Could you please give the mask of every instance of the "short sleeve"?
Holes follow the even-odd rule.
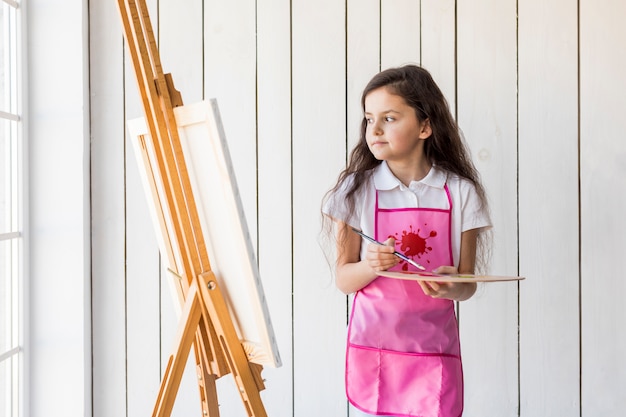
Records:
[[[473,184],[466,180],[462,180],[461,186],[462,202],[462,219],[461,226],[462,232],[475,229],[486,230],[492,227],[489,210],[487,205],[483,204]]]
[[[360,210],[354,210],[353,212],[349,212],[346,202],[346,195],[353,181],[353,176],[350,176],[342,183],[338,189],[328,195],[323,204],[322,208],[322,212],[335,220],[341,221],[352,226],[358,226],[360,223]]]

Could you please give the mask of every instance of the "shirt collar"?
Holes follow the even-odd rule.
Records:
[[[396,187],[400,187],[402,189],[406,188],[393,174],[385,161],[382,161],[380,165],[375,170],[373,176],[375,187],[379,190],[390,190]],[[446,172],[434,166],[433,166],[425,177],[419,181],[414,181],[411,183],[420,183],[429,186],[443,189],[447,179]]]

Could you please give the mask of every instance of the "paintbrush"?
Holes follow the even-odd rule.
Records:
[[[417,263],[405,255],[397,251],[394,251],[393,254],[403,260],[415,267],[421,270],[425,270],[425,268],[421,265]],[[384,243],[378,241],[373,238],[366,235],[361,231],[353,227],[352,228],[353,231],[361,236],[365,239],[373,243],[384,246]]]

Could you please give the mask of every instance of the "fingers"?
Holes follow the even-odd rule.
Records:
[[[434,298],[446,298],[447,292],[448,294],[447,288],[448,284],[444,283],[440,283],[432,281],[418,281],[418,282],[422,289],[425,295],[430,296]]]
[[[368,244],[367,249],[366,260],[371,268],[376,271],[381,271],[386,270],[396,265],[400,260],[393,253],[395,249],[394,247],[395,241],[391,238],[386,241],[384,245],[372,244]]]
[[[420,281],[419,283],[425,294],[433,298],[440,299],[447,299],[455,301],[462,301],[472,296],[475,291],[475,283],[446,283],[430,281]]]
[[[458,272],[457,268],[453,266],[441,266],[432,271],[438,274],[457,274]]]
[[[383,271],[393,267],[399,262],[398,258],[394,256],[389,257],[381,255],[381,256],[370,257],[368,256],[367,260],[368,264],[373,270],[378,271]]]
[[[418,281],[418,283],[422,289],[425,295],[432,296],[434,292],[428,284],[430,284],[426,281]]]
[[[425,294],[430,296],[434,298],[454,298],[455,287],[453,283],[444,283],[432,281],[424,281],[422,287]],[[452,266],[441,266],[432,271],[436,274],[454,274],[458,273],[457,267]]]
[[[384,242],[384,246],[388,246],[395,249],[395,239],[391,237]]]

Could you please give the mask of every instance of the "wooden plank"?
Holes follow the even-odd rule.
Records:
[[[347,87],[346,106],[347,136],[345,146],[345,159],[347,163],[351,151],[360,139],[361,123],[364,117],[361,102],[363,91],[371,78],[380,71],[380,2],[376,0],[349,0],[347,8],[347,72]],[[349,297],[345,320],[346,328],[342,336],[345,340],[347,336],[347,324],[349,320],[353,297]],[[333,246],[330,252],[334,254],[334,239],[326,243]],[[345,373],[345,359],[340,370]],[[351,408],[350,413],[355,409]]]
[[[128,409],[130,413],[146,414],[154,405],[160,381],[165,364],[159,365],[159,356],[167,356],[171,351],[178,317],[173,311],[169,284],[161,285],[160,258],[152,225],[145,222],[149,210],[138,179],[137,165],[129,140],[127,144],[128,168],[127,202],[129,213],[133,213],[130,208],[143,205],[144,211],[142,219],[138,221],[139,227],[131,225],[127,228],[129,284],[127,289],[128,299],[129,334],[134,332],[132,316],[141,314],[136,312],[145,303],[150,307],[146,310],[151,312],[142,317],[150,331],[146,332],[146,338],[153,339],[152,344],[129,335],[128,352],[128,367],[129,395],[133,395],[136,390],[139,398],[129,398]],[[129,55],[126,61],[127,90],[125,107],[128,112],[126,120],[144,114],[134,69]],[[155,23],[159,21],[156,1],[148,1],[147,5],[153,30],[158,34],[158,27]],[[198,410],[199,399],[196,378],[193,377],[193,401],[186,401],[182,395],[178,404],[195,404],[194,412]],[[166,296],[165,309],[161,308],[161,299],[165,292]],[[167,334],[167,319],[170,320],[171,335]],[[133,274],[143,268],[145,274]],[[146,285],[143,289],[136,281],[142,282]],[[140,241],[139,245],[134,245],[135,238]],[[161,333],[161,329],[165,329],[165,339]],[[146,300],[140,299],[143,291]],[[143,390],[151,390],[152,396]],[[171,277],[166,275],[162,282]],[[158,322],[163,318],[165,325]],[[141,335],[145,330],[139,330]],[[142,381],[142,375],[147,379]],[[144,248],[138,247],[143,243]],[[130,218],[129,223],[135,219]]]
[[[450,107],[452,114],[456,116],[456,31],[455,0],[441,0],[437,1],[427,1],[421,2],[420,23],[421,35],[421,57],[420,62],[431,74],[446,98]]]
[[[291,114],[291,103],[290,0],[257,0],[257,96],[258,210],[258,255],[259,269],[263,283],[283,365],[279,369],[265,368],[262,374],[266,380],[266,388],[261,394],[269,416],[292,415],[294,404],[292,385],[293,377],[292,318],[293,265],[291,255],[292,245],[291,140],[291,120],[287,115]]]
[[[535,1],[519,3],[519,231],[520,272],[529,278],[520,285],[520,368],[521,416],[554,415],[578,416],[579,412],[580,371],[579,367],[578,280],[578,179],[575,174],[578,170],[577,39],[577,2],[573,0],[547,2]],[[558,294],[559,302],[555,303],[554,294]]]
[[[144,415],[151,414],[159,387],[161,368],[159,364],[160,351],[159,344],[159,323],[160,311],[159,292],[160,286],[159,255],[154,232],[148,214],[148,205],[143,193],[136,162],[133,153],[131,139],[125,126],[126,139],[125,144],[125,216],[126,310],[126,356],[127,410],[128,414]],[[127,43],[124,43],[125,59],[125,125],[127,119],[143,113],[136,77]],[[156,0],[146,1],[150,11],[150,18],[155,29],[158,21]]]
[[[202,2],[167,0],[159,0],[158,15],[158,33],[159,53],[164,73],[171,73],[176,89],[181,92],[184,104],[196,103],[203,99],[203,70],[204,66],[203,57],[203,28]]]
[[[516,1],[481,0],[468,3],[457,3],[457,86],[458,121],[472,152],[472,157],[481,175],[489,196],[495,233],[493,244],[493,256],[490,273],[517,276],[517,267],[516,116]],[[517,416],[517,285],[509,283],[481,285],[473,298],[459,304],[461,342],[464,361],[465,391],[465,416]]]
[[[159,52],[164,73],[172,73],[175,88],[180,91],[184,104],[194,103],[203,99],[203,53],[202,48],[203,36],[202,27],[203,23],[202,2],[183,2],[172,0],[158,0],[158,30]],[[161,370],[163,371],[173,348],[179,320],[178,307],[179,301],[175,299],[170,280],[174,279],[167,271],[161,270],[161,326],[160,330],[161,360]],[[191,351],[172,412],[172,417],[196,415],[200,412],[200,402],[194,355]]]
[[[331,273],[332,265],[325,260],[318,244],[320,229],[320,201],[323,195],[332,185],[345,161],[345,35],[345,3],[331,0],[317,1],[297,0],[292,3],[293,162],[293,265],[294,287],[293,295],[294,311],[294,416],[341,416],[347,413],[344,386],[344,367],[346,299],[335,287]]]
[[[216,98],[219,105],[245,213],[253,244],[257,249],[257,169],[256,154],[257,150],[256,125],[256,71],[255,4],[244,0],[236,0],[228,2],[212,0],[204,2],[204,98]],[[234,417],[246,415],[231,377],[217,380],[221,414]]]
[[[364,89],[373,76],[380,71],[380,0],[348,0],[347,13],[347,98],[347,139],[346,158],[359,139],[361,122],[363,118],[363,110],[361,104],[361,97]]]
[[[86,71],[89,58],[84,20],[88,12],[86,3],[57,2],[57,8],[35,1],[28,4],[28,13],[20,14],[24,20],[19,24],[20,35],[15,41],[25,48],[20,53],[28,59],[27,72],[21,67],[18,76],[27,102],[24,110],[29,115],[24,120],[26,149],[23,161],[25,193],[19,195],[27,200],[27,209],[17,213],[26,224],[24,264],[27,282],[24,297],[28,307],[20,319],[20,332],[26,323],[25,373],[20,372],[20,395],[23,386],[28,388],[28,401],[24,402],[30,415],[46,414],[58,404],[64,404],[64,413],[80,415],[91,409],[91,288],[89,280],[90,264],[89,135],[89,77]],[[63,65],[60,64],[58,45],[63,45]],[[28,385],[22,385],[22,377],[27,377]],[[63,384],[59,384],[59,374],[64,376]],[[66,18],[63,25],[56,24]]]
[[[159,265],[160,259],[154,231],[149,213],[148,202],[145,197],[130,137],[126,141],[126,281],[127,375],[128,409],[129,415],[150,415],[158,392],[161,374],[160,324],[161,310],[160,303],[161,277]],[[165,285],[164,290],[170,290]]]
[[[347,49],[347,85],[346,108],[347,134],[345,152],[345,159],[347,164],[350,153],[360,138],[361,123],[363,119],[363,109],[361,103],[362,94],[369,81],[381,70],[380,55],[380,2],[376,0],[349,0],[347,8]],[[353,297],[347,297],[348,303],[346,311],[346,329],[341,337],[346,338],[347,324],[349,320]],[[330,253],[334,253],[334,239],[327,243],[333,247]],[[355,410],[351,407],[348,415],[352,415]],[[342,364],[342,372],[345,372],[345,364]]]
[[[412,0],[387,0],[381,2],[380,35],[380,42],[381,48],[380,53],[381,69],[403,65],[409,63],[420,63],[420,2]]]
[[[92,294],[98,294],[92,298],[93,417],[126,416],[126,367],[125,251],[124,247],[125,229],[125,203],[124,140],[125,136],[123,40],[119,13],[115,2],[100,2],[90,7],[90,51],[90,92],[94,98],[91,102],[91,198],[91,223],[92,267],[91,278]]]
[[[245,212],[255,247],[257,246],[257,177],[256,86],[256,44],[255,3],[244,0],[234,0],[227,2],[216,0],[204,1],[204,97],[207,99],[216,98],[219,104]]]
[[[616,41],[626,36],[626,8],[623,2],[606,0],[600,1],[583,0],[580,4],[580,145],[581,231],[582,245],[581,266],[582,380],[582,416],[615,416],[623,414],[626,404],[623,388],[626,384],[626,360],[623,354],[626,349],[626,336],[622,330],[624,319],[623,295],[626,291],[626,282],[619,274],[615,274],[615,263],[621,262],[626,244],[626,222],[623,214],[626,210],[626,199],[622,191],[626,172],[626,143],[623,138],[623,114],[626,107],[626,82],[624,75],[626,68],[626,52]]]

